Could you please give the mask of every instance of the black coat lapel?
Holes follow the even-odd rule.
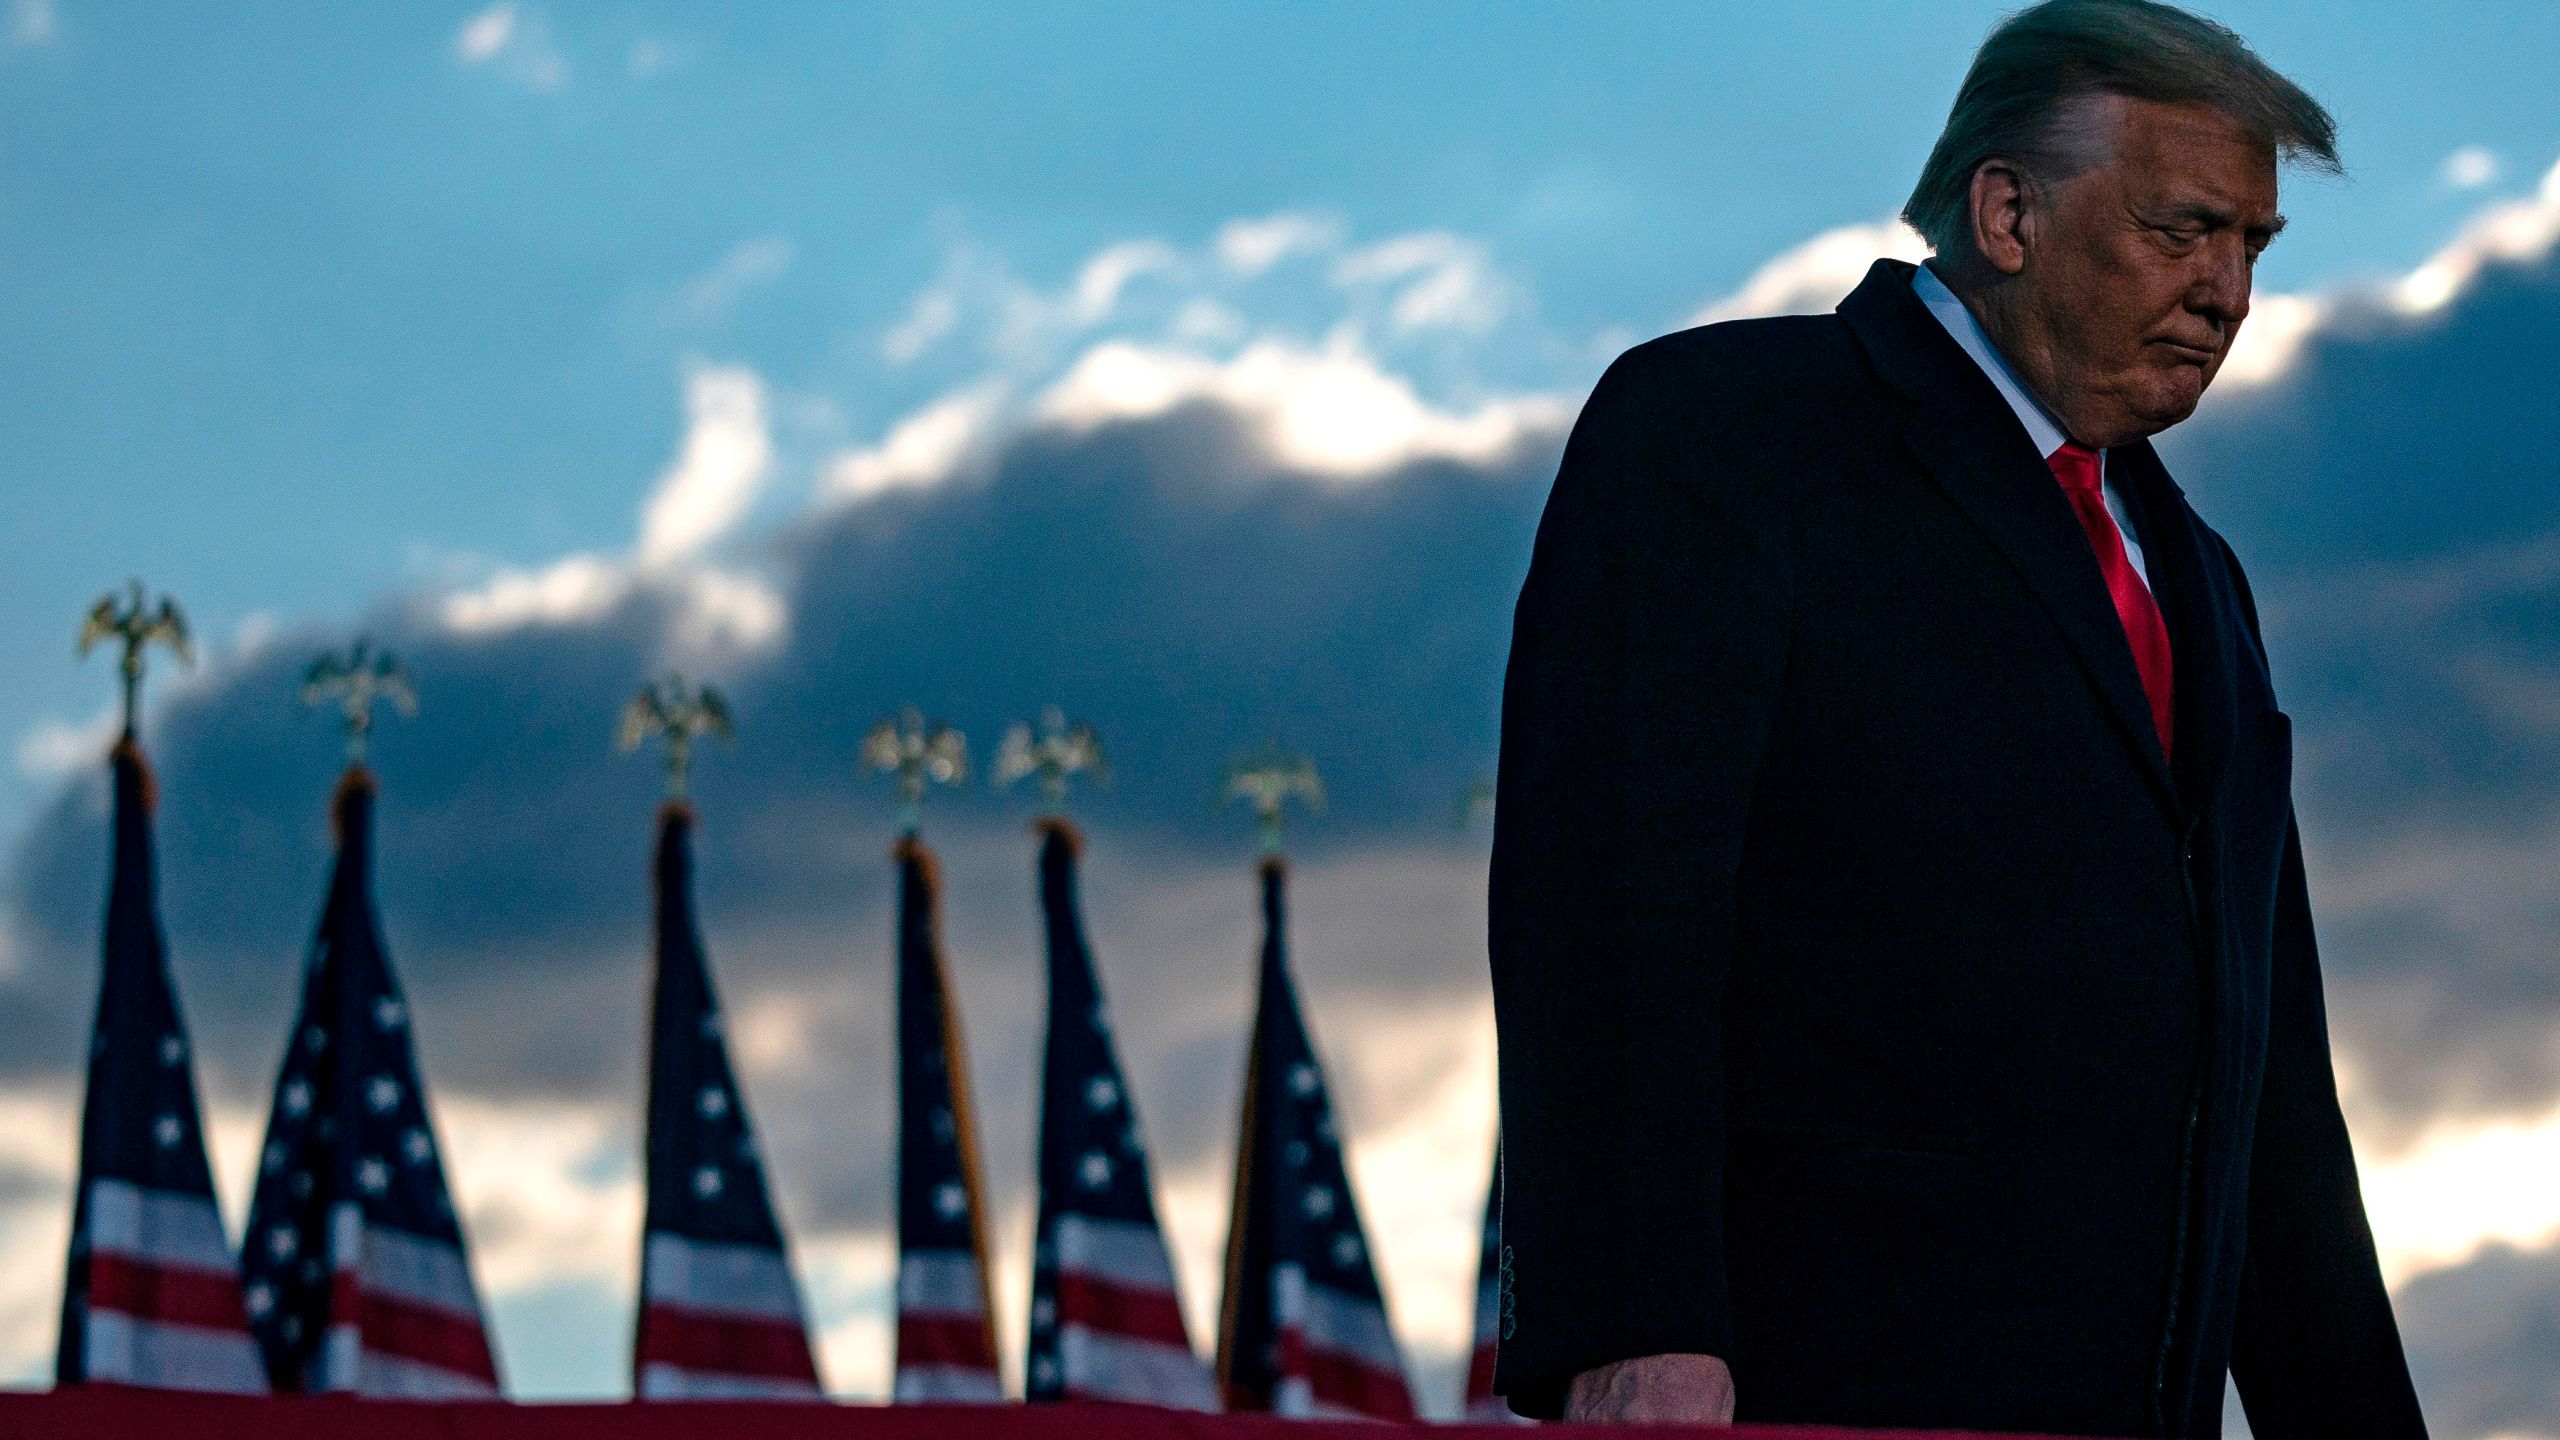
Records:
[[[2148,441],[2111,449],[2107,462],[2139,511],[2148,571],[2171,634],[2176,693],[2176,767],[2183,791],[2196,809],[2209,802],[2230,758],[2238,716],[2237,665],[2233,647],[2241,611],[2217,542],[2209,535]]]
[[[1907,401],[1903,440],[1929,477],[2004,556],[2050,613],[2125,741],[2173,815],[2181,807],[2127,640],[2087,538],[2064,495],[2002,396],[1911,290],[1912,265],[1881,259],[1839,309],[1887,386]]]

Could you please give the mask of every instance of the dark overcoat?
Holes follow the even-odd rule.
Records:
[[[2289,777],[2291,750],[2242,569],[2143,442],[2110,451],[2175,651],[2174,739],[2165,755],[2089,541],[2016,415],[1910,290],[1910,266],[1881,261],[1835,314],[1714,324],[1636,346],[1608,369],[1573,428],[1519,600],[1504,700],[1489,939],[1499,1027],[1505,1197],[1500,1385],[1522,1411],[1553,1415],[1570,1376],[1613,1360],[1663,1352],[1726,1356],[1744,1419],[2114,1435],[2218,1435],[2225,1372],[2232,1372],[2259,1438],[2423,1435],[2338,1104]]]

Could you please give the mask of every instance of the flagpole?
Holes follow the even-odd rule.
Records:
[[[1038,721],[1010,728],[990,776],[999,787],[1027,778],[1039,779],[1035,889],[1044,930],[1047,989],[1035,1155],[1036,1192],[1030,1313],[1025,1335],[1023,1396],[1026,1402],[1113,1401],[1213,1413],[1219,1402],[1210,1369],[1192,1348],[1139,1125],[1138,1106],[1114,1046],[1103,991],[1078,906],[1076,869],[1083,851],[1082,834],[1066,814],[1071,783],[1079,777],[1108,782],[1101,743],[1093,728],[1050,705]],[[1146,1318],[1159,1307],[1172,1313],[1169,1326]]]
[[[341,716],[348,759],[331,806],[339,845],[279,1069],[240,1259],[251,1319],[279,1390],[380,1395],[405,1386],[428,1385],[453,1396],[496,1399],[503,1392],[496,1357],[434,1128],[411,1022],[372,898],[374,779],[364,760],[377,704],[415,714],[415,688],[399,660],[360,638],[344,653],[323,655],[306,669],[299,695],[306,707],[335,702]],[[440,1321],[431,1329],[412,1324],[416,1297],[430,1292]]]
[[[1005,734],[989,777],[992,787],[1002,790],[1021,778],[1037,777],[1042,812],[1033,820],[1034,833],[1056,837],[1072,857],[1082,851],[1082,837],[1065,812],[1071,781],[1079,774],[1089,774],[1100,783],[1108,783],[1109,774],[1099,738],[1091,725],[1081,721],[1070,723],[1059,706],[1045,707],[1037,729],[1029,722],[1017,722]],[[1024,1380],[1026,1400],[1030,1398],[1034,1380],[1027,1362]],[[963,1152],[974,1160],[975,1146],[969,1143]],[[1035,1268],[1040,1237],[1035,1233]],[[1035,1201],[1035,1228],[1039,1225]]]
[[[1236,1367],[1246,1285],[1267,1285],[1267,1276],[1248,1277],[1248,1244],[1253,1212],[1264,1061],[1265,1023],[1273,1003],[1271,961],[1281,917],[1273,902],[1275,889],[1284,882],[1287,868],[1283,844],[1284,808],[1293,797],[1314,813],[1322,810],[1325,792],[1313,761],[1272,739],[1229,762],[1219,792],[1221,803],[1250,802],[1255,816],[1265,930],[1257,971],[1256,1000],[1243,1087],[1215,1373],[1223,1402],[1233,1411],[1241,1398],[1250,1409],[1270,1408],[1272,1396],[1241,1393]]]
[[[643,688],[623,707],[616,747],[629,754],[654,736],[664,742],[663,798],[658,808],[652,876],[652,956],[646,1054],[639,1282],[629,1360],[635,1402],[741,1396],[817,1399],[823,1392],[803,1303],[750,1120],[746,1097],[731,1062],[711,967],[694,908],[691,838],[697,820],[686,796],[698,738],[735,739],[729,706],[718,690],[674,675]]]
[[[1248,1048],[1230,1208],[1230,1223],[1221,1292],[1220,1327],[1213,1369],[1222,1405],[1230,1411],[1237,1410],[1236,1349],[1246,1266],[1246,1226],[1253,1182],[1253,1158],[1258,1139],[1256,1122],[1263,1046],[1260,1019],[1264,998],[1258,981],[1255,1024]]]
[[[1001,1375],[1001,1350],[997,1343],[997,1315],[992,1282],[993,1259],[987,1225],[981,1153],[969,1067],[945,950],[940,935],[940,879],[938,861],[912,834],[907,841],[916,848],[933,935],[932,962],[941,999],[941,1033],[950,1081],[950,1104],[960,1165],[960,1178],[967,1201],[972,1248],[977,1260],[980,1299],[987,1326],[990,1347]]]
[[[932,785],[959,785],[968,775],[967,741],[962,732],[909,706],[874,726],[861,747],[864,765],[895,780],[898,839],[892,850],[900,875],[898,984],[900,1147],[900,1335],[893,1367],[893,1398],[899,1402],[936,1399],[1000,1402],[1004,1398],[983,1184],[965,1050],[940,925],[939,863],[921,836],[922,807]],[[940,1236],[910,1233],[910,1190],[921,1182],[921,1161],[948,1162],[953,1173],[939,1184],[957,1184],[963,1217],[933,1206],[941,1224],[959,1221],[965,1229],[985,1352],[929,1364],[908,1352],[904,1274],[911,1263],[924,1275],[952,1251]],[[917,1130],[918,1108],[937,1106],[948,1119],[948,1157],[940,1155],[939,1115]],[[937,1047],[941,1062],[937,1073],[909,1043]],[[920,1133],[936,1136],[930,1151],[908,1152]],[[944,1325],[972,1323],[946,1312],[937,1317]]]
[[[121,641],[122,729],[108,757],[112,800],[109,879],[96,1006],[82,1092],[78,1151],[56,1357],[55,1382],[252,1393],[266,1389],[265,1368],[251,1335],[208,1164],[191,1050],[159,920],[151,827],[156,791],[136,733],[147,647],[164,644],[183,662],[191,659],[183,616],[165,596],[154,610],[137,580],[121,607],[112,591],[89,609],[78,640],[83,657],[101,640]],[[157,1224],[137,1224],[135,1213],[157,1217]]]

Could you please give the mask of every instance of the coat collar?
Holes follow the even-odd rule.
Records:
[[[2155,730],[2137,669],[2085,534],[2032,442],[1992,383],[1929,313],[1911,288],[1913,265],[1880,259],[1838,310],[1885,386],[1906,402],[1902,440],[1929,478],[2004,557],[2052,617],[2120,735],[2168,811],[2181,813],[2179,789]],[[2167,476],[2145,443],[2110,453],[2137,452],[2161,482]],[[2181,691],[2202,655],[2176,654]],[[2182,502],[2158,507],[2185,516]],[[2153,528],[2174,532],[2184,525],[2170,522]]]
[[[2201,810],[2215,792],[2232,750],[2241,707],[2237,687],[2240,666],[2235,648],[2240,604],[2223,561],[2221,542],[2204,526],[2148,440],[2110,450],[2110,463],[2141,517],[2147,558],[2171,634],[2178,686],[2175,770],[2190,807]]]

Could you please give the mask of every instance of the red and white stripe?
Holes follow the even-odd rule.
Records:
[[[1474,1345],[1467,1377],[1462,1418],[1469,1423],[1496,1424],[1526,1424],[1493,1389],[1497,1353],[1500,1300],[1498,1277],[1486,1275],[1479,1287],[1474,1330]]]
[[[247,1330],[238,1275],[213,1202],[207,1197],[140,1187],[124,1180],[92,1179],[87,1198],[87,1304],[83,1350],[87,1380],[96,1382],[235,1393],[264,1393],[268,1387],[261,1358]]]
[[[643,1304],[638,1341],[638,1394],[643,1399],[815,1399],[821,1396],[799,1294],[784,1255],[769,1248],[692,1240],[661,1231],[646,1237],[643,1269]]]
[[[335,1205],[330,1216],[330,1254],[333,1270],[329,1328],[323,1341],[315,1389],[380,1397],[416,1399],[478,1399],[498,1396],[497,1376],[475,1291],[460,1251],[450,1244],[366,1222],[360,1205],[351,1201]]]
[[[1416,1416],[1386,1315],[1377,1304],[1308,1282],[1301,1266],[1283,1263],[1273,1269],[1274,1310],[1278,1321],[1281,1377],[1271,1404],[1275,1414],[1305,1418],[1411,1420]]]
[[[1073,1215],[1060,1216],[1055,1225],[1059,1353],[1065,1393],[1069,1398],[1134,1402],[1209,1413],[1221,1408],[1209,1369],[1190,1347],[1179,1305],[1172,1269],[1159,1232],[1152,1226]]]
[[[1001,1377],[996,1366],[991,1319],[987,1311],[983,1278],[976,1258],[966,1250],[916,1250],[903,1254],[899,1265],[896,1352],[893,1398],[897,1403],[998,1403],[1004,1399]]]

